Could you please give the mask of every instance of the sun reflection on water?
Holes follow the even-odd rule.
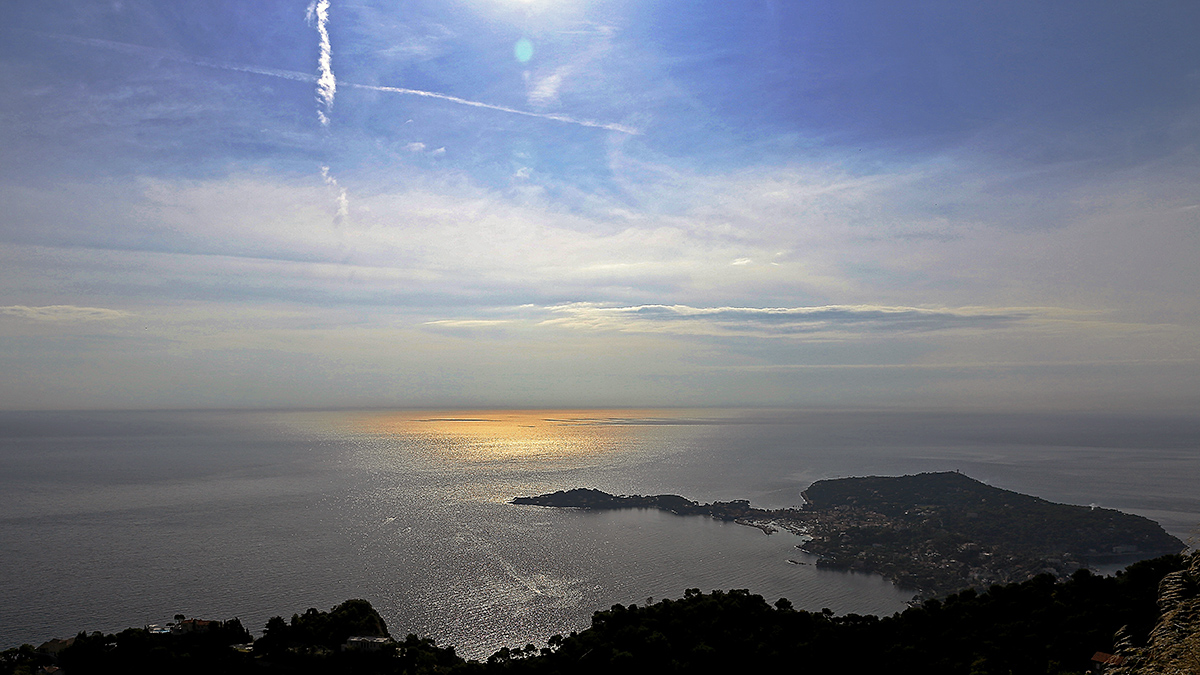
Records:
[[[630,427],[683,418],[683,411],[639,410],[603,410],[465,411],[438,411],[359,413],[346,420],[354,431],[379,437],[408,438],[421,441],[425,447],[444,457],[483,462],[504,460],[554,461],[596,456],[621,451],[633,433]]]

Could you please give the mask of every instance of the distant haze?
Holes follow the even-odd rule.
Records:
[[[1195,411],[1200,397],[1200,4],[1178,0],[1153,3],[701,2],[679,6],[639,0],[283,1],[244,3],[50,0],[7,7],[0,56],[6,94],[0,101],[0,409],[305,407],[502,408],[637,406],[752,406],[1006,410]]]

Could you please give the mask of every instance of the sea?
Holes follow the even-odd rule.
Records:
[[[877,576],[817,569],[794,534],[648,510],[594,512],[511,505],[511,498],[585,486],[619,494],[678,494],[700,501],[746,499],[763,508],[799,506],[806,486],[825,478],[957,470],[989,484],[1059,502],[1114,508],[1152,518],[1181,540],[1196,537],[1200,517],[1200,416],[705,409],[693,410],[0,412],[0,649],[75,634],[167,622],[176,614],[212,619],[238,618],[254,633],[269,619],[365,597],[380,612],[394,636],[418,633],[473,659],[587,627],[594,610],[681,596],[686,589],[747,589],[772,601],[785,596],[798,608],[884,616],[902,610],[912,595]]]

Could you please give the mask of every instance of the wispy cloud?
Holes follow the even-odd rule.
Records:
[[[617,32],[612,26],[598,25],[592,30],[576,33],[588,39],[588,45],[576,51],[574,55],[564,63],[559,64],[547,73],[534,72],[527,75],[527,99],[533,107],[543,109],[548,106],[556,106],[560,104],[559,96],[565,85],[583,72],[588,72],[592,63],[607,56],[612,48],[612,38]]]
[[[103,321],[126,318],[133,315],[128,312],[106,308],[86,307],[67,305],[33,306],[12,305],[10,306],[0,306],[0,315],[13,316],[30,321],[63,323],[68,322]]]
[[[850,335],[911,333],[956,330],[983,330],[1033,324],[1040,321],[1061,319],[1076,312],[1053,308],[1025,307],[993,307],[932,308],[868,305],[835,305],[782,308],[726,307],[694,307],[683,305],[606,306],[594,303],[573,303],[545,308],[558,316],[542,323],[580,329],[662,333],[690,335],[761,337],[845,337]]]
[[[307,8],[307,19],[310,25],[314,24],[320,38],[319,47],[317,89],[317,98],[325,109],[317,111],[318,117],[322,125],[328,126],[330,120],[328,115],[332,112],[337,83],[332,67],[331,43],[327,26],[328,22],[330,5],[329,0],[314,0]]]
[[[559,91],[564,81],[571,73],[568,66],[562,66],[550,74],[532,82],[527,97],[530,103],[536,106],[545,106],[559,103]]]
[[[254,74],[302,82],[318,83],[318,96],[322,96],[321,78],[308,73],[281,69],[267,68],[193,56],[173,51],[111,41],[58,34],[40,33],[46,37],[138,56],[174,61],[202,67]],[[634,135],[642,133],[636,127],[615,123],[609,123],[565,115],[534,112],[462,98],[436,92],[406,88],[341,82],[341,87],[414,96],[445,101],[461,105],[500,112]],[[329,105],[331,106],[337,84],[330,69]],[[327,115],[318,110],[319,118],[327,120]]]

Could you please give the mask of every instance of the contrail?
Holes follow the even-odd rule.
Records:
[[[320,37],[318,66],[320,75],[317,80],[317,96],[326,109],[317,111],[318,117],[322,125],[328,126],[333,104],[336,91],[336,80],[331,67],[331,45],[327,26],[328,20],[329,0],[314,0],[309,6],[307,12],[308,21],[311,25],[315,16],[315,26]]]
[[[396,87],[345,83],[344,87],[419,96],[443,100],[469,106],[526,116],[557,121],[588,127],[604,129],[634,135],[641,134],[636,128],[613,123],[606,123],[560,115],[526,111],[509,107],[475,101],[440,93]]]
[[[349,216],[349,208],[347,192],[330,173],[329,167],[324,165],[320,167],[322,176],[326,184],[338,190],[338,197],[337,199],[338,207],[334,222],[339,225]]]
[[[39,32],[35,34],[54,39],[140,56],[169,60],[209,68],[254,74],[302,82],[319,83],[319,78],[311,74],[297,71],[252,66],[188,55],[173,51],[93,38],[84,38],[66,35]],[[471,100],[440,93],[413,89],[342,82],[343,87],[431,98],[473,107],[587,127],[619,132],[631,135],[640,135],[640,129],[620,124],[600,122],[561,115],[533,112]]]
[[[175,61],[204,67],[249,73],[305,82],[316,82],[318,78],[310,74],[294,71],[251,66],[187,55],[174,51],[99,39],[47,33],[35,33],[46,37],[88,46],[97,47],[134,55]]]

